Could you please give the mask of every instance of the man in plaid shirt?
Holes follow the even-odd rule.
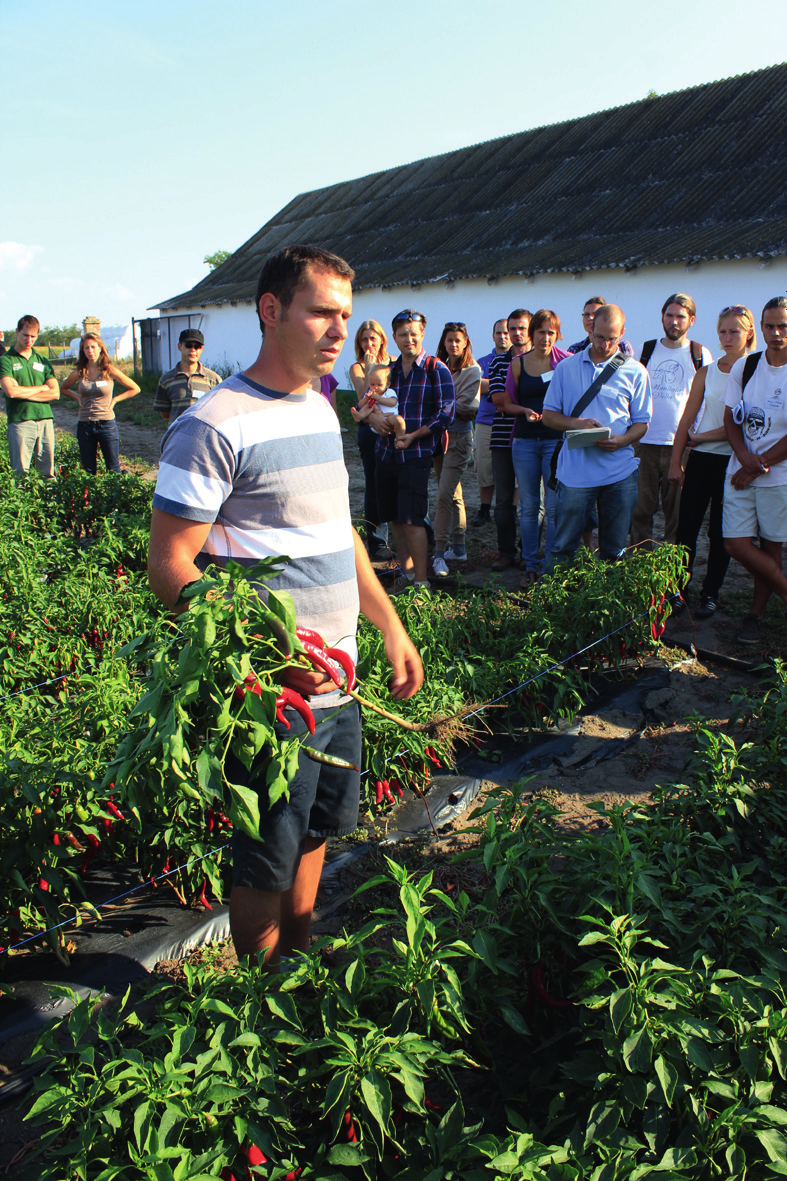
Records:
[[[380,519],[391,523],[400,566],[407,580],[417,587],[428,587],[427,574],[428,547],[425,520],[428,510],[428,483],[435,447],[454,419],[455,407],[455,390],[449,368],[423,350],[426,316],[408,308],[395,316],[392,323],[393,338],[402,355],[391,365],[390,391],[398,397],[398,413],[405,421],[407,432],[396,440],[390,420],[394,415],[386,416],[384,428],[387,432],[377,442],[376,486]]]

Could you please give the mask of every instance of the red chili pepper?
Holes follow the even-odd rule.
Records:
[[[284,686],[281,691],[281,695],[279,699],[292,708],[299,714],[306,725],[311,735],[315,734],[315,720],[312,710],[300,694]]]
[[[267,1159],[258,1146],[254,1144],[250,1144],[248,1148],[244,1148],[245,1155],[250,1166],[262,1165],[267,1163]]]
[[[236,1181],[235,1175],[229,1167],[230,1166],[226,1166],[221,1169],[220,1177],[221,1181]]]
[[[53,843],[56,847],[60,845],[60,840],[59,835],[58,833],[54,833],[53,838]]]
[[[49,884],[43,876],[41,876],[38,883],[39,887],[42,891],[47,892],[50,890]]]
[[[383,783],[379,779],[376,783],[376,804],[381,805],[383,801]]]
[[[124,816],[112,801],[108,800],[106,803],[106,806],[109,812],[117,819],[122,821],[126,818]]]
[[[215,815],[214,810],[212,807],[207,810],[206,816],[207,828],[208,834],[212,833],[214,828],[215,822]]]
[[[548,1007],[554,1009],[569,1009],[575,1006],[573,1001],[554,998],[547,992],[543,984],[543,967],[541,963],[538,963],[531,973],[531,983],[535,994],[542,1003]]]
[[[299,627],[296,627],[296,635],[303,644],[310,643],[315,645],[321,649],[325,649],[325,641],[319,633],[311,629]]]
[[[324,650],[319,649],[312,643],[302,641],[306,653],[313,666],[324,671],[339,688],[343,687],[341,678],[333,665]]]
[[[79,871],[80,875],[84,875],[96,851],[100,846],[100,840],[91,834],[86,834],[85,839],[89,847],[86,852],[81,866]]]
[[[227,826],[232,828],[232,823],[230,819],[226,815],[222,813],[218,813],[217,817],[219,824]]]
[[[427,1110],[432,1110],[437,1112],[445,1110],[443,1106],[437,1104],[426,1098],[424,1100],[424,1104]]]
[[[286,705],[285,697],[281,696],[276,700],[276,721],[284,725],[289,731],[290,727],[290,723],[283,712]]]
[[[434,749],[431,747],[426,747],[425,752],[435,767],[440,768],[441,764],[435,753]]]
[[[206,889],[208,882],[207,878],[203,878],[203,883],[202,890],[198,900],[200,905],[201,905],[208,909],[212,909],[212,908],[207,898]]]
[[[298,1167],[296,1170],[292,1171],[285,1176],[285,1181],[297,1181],[297,1179],[300,1175],[302,1171],[302,1167]]]
[[[354,663],[348,654],[339,648],[327,648],[326,655],[337,662],[342,668],[346,677],[346,692],[350,692],[355,688],[356,682],[356,672]]]
[[[65,834],[65,842],[78,852],[84,853],[85,851],[84,847],[73,833],[69,832]],[[92,838],[95,840],[98,838]]]
[[[261,686],[254,673],[249,673],[242,685],[236,685],[233,694],[233,700],[242,701],[248,689],[259,697],[261,694]]]
[[[345,1131],[345,1137],[348,1142],[357,1142],[357,1135],[355,1130],[351,1111],[349,1109],[344,1113],[343,1120],[343,1124]]]
[[[387,800],[392,804],[395,802],[392,794],[390,788],[388,780],[383,780],[383,792]]]
[[[391,788],[398,793],[399,797],[403,797],[403,791],[398,781],[399,780],[392,780],[390,784]]]

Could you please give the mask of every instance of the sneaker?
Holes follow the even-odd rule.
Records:
[[[422,596],[431,597],[431,589],[428,582],[414,582],[414,594]]]
[[[432,565],[433,573],[438,577],[448,577],[449,571],[443,556],[435,555],[432,561]]]
[[[508,555],[500,554],[491,565],[491,569],[494,571],[502,571],[507,569],[514,564],[514,558]]]
[[[395,578],[392,590],[395,595],[412,589],[414,585],[414,579],[409,579],[404,575],[400,575]]]
[[[370,560],[376,562],[389,561],[394,557],[392,550],[386,545],[382,543],[374,547],[370,547],[368,552]]]
[[[715,613],[719,606],[719,601],[713,597],[708,595],[702,595],[699,607],[695,611],[695,616],[702,619],[708,618]]]
[[[683,612],[687,606],[685,598],[681,596],[672,600],[672,613],[677,614]]]
[[[455,561],[462,562],[468,560],[466,550],[457,551],[452,548],[446,550],[444,555],[445,561]]]
[[[748,613],[744,619],[737,636],[737,641],[744,644],[757,644],[761,641],[760,619],[758,616]]]
[[[492,519],[491,515],[490,506],[481,505],[477,514],[471,521],[472,526],[477,527],[490,523]]]

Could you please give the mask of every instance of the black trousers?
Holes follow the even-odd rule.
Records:
[[[377,526],[381,524],[378,510],[375,475],[376,467],[376,443],[379,437],[367,423],[360,423],[358,427],[357,440],[363,466],[365,486],[364,509],[364,516],[365,530],[367,538],[374,534]]]
[[[516,477],[513,462],[511,448],[491,448],[491,452],[495,491],[494,517],[497,533],[498,549],[501,554],[515,559],[517,555],[517,542],[516,513],[514,505],[514,498],[516,490]]]
[[[708,533],[710,545],[706,572],[701,593],[717,599],[730,561],[725,548],[722,530],[722,512],[725,478],[729,456],[698,451],[691,451],[686,465],[684,483],[681,495],[676,542],[689,550],[689,577],[692,573],[696,552],[697,539],[710,503],[710,515]]]

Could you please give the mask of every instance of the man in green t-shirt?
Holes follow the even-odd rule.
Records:
[[[5,400],[7,419],[7,434],[11,466],[14,471],[21,474],[28,470],[32,461],[41,475],[47,478],[54,478],[54,422],[50,403],[59,399],[59,388],[49,361],[34,350],[33,346],[40,330],[40,323],[37,318],[26,314],[18,322],[15,344],[0,359],[0,384]]]

